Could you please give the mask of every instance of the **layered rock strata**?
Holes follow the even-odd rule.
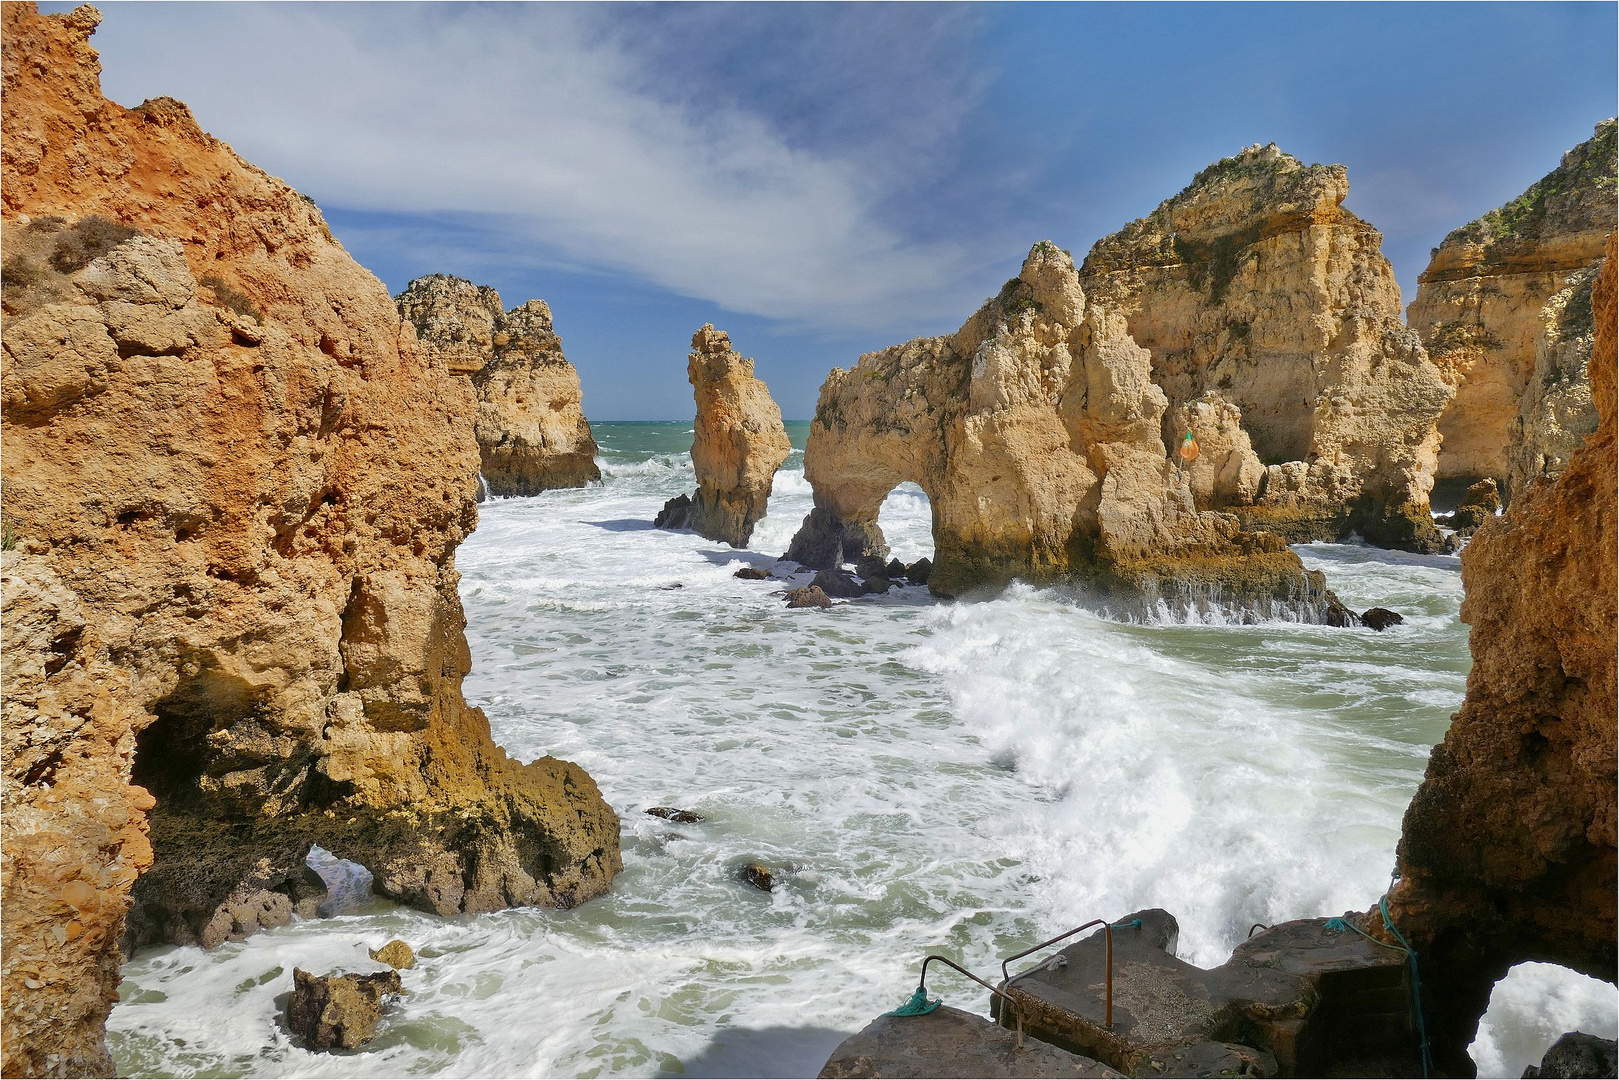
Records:
[[[806,452],[806,471],[816,502],[786,557],[810,567],[830,567],[888,553],[877,519],[885,495],[904,480],[919,484],[931,499],[935,552],[929,587],[950,597],[1013,580],[1069,580],[1122,612],[1224,608],[1324,617],[1330,595],[1276,535],[1245,532],[1233,516],[1197,509],[1187,474],[1170,458],[1161,435],[1168,400],[1151,379],[1151,356],[1129,337],[1122,314],[1104,304],[1088,303],[1070,256],[1047,241],[1034,246],[1018,275],[952,336],[920,339],[861,357],[854,369],[834,370],[823,385]]]
[[[1271,529],[1292,541],[1338,538],[1355,531],[1374,544],[1420,551],[1440,551],[1444,540],[1432,524],[1428,503],[1440,441],[1436,422],[1452,393],[1418,340],[1401,322],[1399,290],[1375,229],[1342,206],[1349,187],[1343,166],[1304,165],[1272,145],[1251,147],[1202,171],[1185,190],[1091,248],[1080,273],[1088,296],[1120,313],[1133,340],[1151,354],[1152,380],[1167,394],[1171,414],[1213,398],[1219,411],[1234,408],[1265,472],[1247,502],[1220,495],[1245,526]],[[1165,429],[1164,438],[1179,441],[1184,431]]]
[[[699,487],[693,497],[682,496],[666,504],[655,523],[662,528],[692,528],[704,537],[745,548],[756,523],[765,516],[775,474],[792,451],[780,413],[764,382],[755,377],[753,361],[734,352],[727,334],[706,323],[693,337],[688,360],[688,377],[693,388],[697,408],[691,454]]]
[[[215,942],[288,917],[318,888],[303,863],[313,842],[371,869],[379,892],[432,912],[484,911],[516,903],[573,904],[603,891],[620,865],[617,820],[582,769],[550,758],[526,765],[507,759],[460,690],[469,661],[453,551],[475,521],[476,450],[472,388],[423,356],[385,289],[335,242],[313,203],[202,132],[182,104],[162,97],[128,110],[100,96],[93,7],[42,18],[31,3],[4,4],[1,244],[5,251],[1,443],[4,491],[0,904],[4,1017],[0,1067],[6,1075],[112,1074],[102,1026],[115,995],[127,911],[129,939]]]
[[[1526,488],[1503,516],[1486,518],[1463,553],[1464,620],[1470,624],[1473,663],[1465,702],[1431,756],[1425,779],[1406,813],[1399,850],[1400,880],[1390,895],[1394,918],[1421,953],[1425,999],[1439,1067],[1449,1075],[1473,1075],[1466,1053],[1495,982],[1517,963],[1534,960],[1560,964],[1610,982],[1616,982],[1616,635],[1616,572],[1615,249],[1612,237],[1593,294],[1596,340],[1590,363],[1591,387],[1600,425],[1555,481]]]
[[[1496,478],[1509,502],[1538,476],[1555,476],[1598,424],[1586,370],[1594,334],[1590,290],[1603,254],[1604,240],[1616,225],[1616,123],[1609,119],[1598,125],[1592,138],[1564,155],[1559,166],[1513,201],[1450,233],[1433,253],[1407,317],[1456,394],[1441,416],[1440,477]]]
[[[400,315],[414,326],[425,357],[441,362],[450,373],[470,378],[477,398],[476,434],[481,458],[481,473],[489,495],[525,496],[556,488],[580,487],[601,477],[596,461],[597,448],[581,406],[581,385],[576,369],[565,359],[547,302],[535,299],[504,312],[498,292],[458,277],[436,274],[414,279],[396,299]]]

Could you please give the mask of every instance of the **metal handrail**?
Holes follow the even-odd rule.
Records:
[[[1013,983],[1041,969],[1039,964],[1014,977],[1010,975],[1009,968],[1011,963],[1098,925],[1104,928],[1106,957],[1105,971],[1104,1025],[1109,1031],[1113,1028],[1112,1011],[1112,961],[1113,953],[1111,933],[1113,926],[1108,920],[1098,918],[1009,957],[1003,959],[1003,989],[1009,990]]]
[[[1013,998],[948,958],[941,955],[931,954],[923,961],[918,988],[926,998],[926,981],[928,964],[936,960],[966,976],[987,989],[1011,1006],[1016,1017],[1016,1049],[1020,1051],[1024,1049],[1023,1042],[1023,1018],[1021,1008]]]

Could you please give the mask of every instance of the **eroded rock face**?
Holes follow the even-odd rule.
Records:
[[[1436,422],[1452,392],[1400,317],[1400,293],[1377,231],[1341,206],[1349,187],[1343,166],[1306,166],[1271,145],[1251,147],[1202,171],[1185,190],[1091,248],[1080,274],[1088,296],[1122,314],[1129,336],[1151,354],[1152,379],[1168,396],[1170,415],[1212,393],[1237,410],[1257,458],[1269,468],[1250,503],[1226,502],[1246,526],[1274,530],[1291,541],[1338,538],[1354,530],[1373,543],[1422,552],[1443,548],[1427,507],[1440,442]],[[1184,433],[1165,428],[1166,441]]]
[[[402,979],[395,970],[365,975],[352,974],[319,976],[294,968],[294,987],[287,1005],[287,1024],[309,1050],[353,1049],[373,1040],[386,1000],[403,992]]]
[[[1449,234],[1433,255],[1409,311],[1409,320],[1456,394],[1441,417],[1440,477],[1496,477],[1508,502],[1539,476],[1555,476],[1598,424],[1586,370],[1594,338],[1590,290],[1603,254],[1604,238],[1615,228],[1616,123],[1609,119],[1598,126],[1592,138],[1565,154],[1559,166],[1510,203]]]
[[[506,758],[459,690],[469,662],[453,554],[476,518],[472,388],[423,358],[382,285],[334,242],[314,204],[200,131],[183,105],[161,98],[127,110],[100,96],[92,8],[47,18],[23,3],[4,5],[3,237],[7,258],[3,368],[4,616],[0,915],[3,919],[3,1071],[10,1076],[112,1073],[101,1032],[115,992],[126,911],[132,942],[221,940],[292,916],[319,891],[302,864],[312,842],[372,869],[377,891],[434,912],[482,911],[517,903],[573,904],[603,891],[620,865],[617,820],[582,769],[550,758],[526,766]],[[48,248],[87,256],[53,265],[11,259]],[[124,240],[91,219],[135,227]]]
[[[1465,703],[1431,756],[1424,782],[1406,812],[1399,852],[1400,881],[1390,896],[1396,921],[1421,952],[1424,991],[1440,1068],[1452,1075],[1472,1075],[1466,1053],[1494,983],[1516,963],[1532,960],[1557,963],[1613,983],[1616,979],[1615,858],[1616,571],[1615,474],[1615,251],[1612,237],[1593,296],[1597,334],[1589,372],[1600,425],[1555,482],[1526,490],[1503,516],[1486,519],[1463,554],[1464,618],[1472,627],[1473,664]]]
[[[833,371],[823,386],[806,453],[806,472],[817,501],[786,557],[807,566],[828,567],[888,553],[876,520],[884,497],[901,481],[917,482],[931,499],[935,555],[928,581],[934,592],[952,597],[1012,580],[1073,580],[1122,611],[1221,607],[1322,617],[1326,594],[1319,575],[1310,576],[1277,536],[1244,532],[1234,516],[1197,509],[1188,476],[1168,455],[1162,436],[1167,400],[1152,378],[1151,356],[1129,337],[1123,315],[1103,304],[1088,304],[1070,256],[1047,241],[1033,248],[1020,273],[951,337],[920,339],[863,357],[853,369]]]
[[[400,315],[415,327],[425,357],[440,360],[451,373],[470,377],[477,399],[476,433],[481,457],[481,471],[489,493],[498,496],[525,496],[556,488],[580,487],[601,477],[595,461],[597,449],[581,407],[581,388],[577,372],[564,356],[547,303],[536,299],[504,312],[497,291],[454,276],[435,274],[413,280],[396,299]]]
[[[660,527],[693,529],[701,535],[739,547],[746,546],[756,522],[765,516],[775,473],[792,451],[779,410],[764,383],[753,375],[753,361],[734,352],[727,334],[706,323],[693,337],[687,373],[693,387],[697,408],[692,456],[699,487],[694,497],[681,496],[667,503],[655,522]]]

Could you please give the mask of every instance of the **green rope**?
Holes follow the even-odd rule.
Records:
[[[942,1003],[941,999],[928,999],[925,986],[920,985],[906,1003],[895,1009],[884,1014],[885,1016],[900,1017],[918,1016],[927,1014],[938,1008]]]
[[[1377,945],[1405,953],[1409,961],[1412,979],[1412,993],[1419,1037],[1424,1079],[1432,1075],[1432,1056],[1422,1008],[1421,988],[1417,954],[1397,928],[1389,912],[1386,895],[1379,900],[1378,907],[1386,927],[1400,944],[1392,945],[1379,940],[1342,918],[1327,919],[1323,928],[1336,931],[1352,930]]]

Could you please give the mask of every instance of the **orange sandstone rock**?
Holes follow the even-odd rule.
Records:
[[[507,759],[459,689],[469,662],[453,552],[476,520],[472,388],[423,358],[384,287],[335,243],[314,204],[199,130],[182,104],[161,98],[127,110],[100,96],[93,7],[42,18],[31,3],[4,4],[1,243],[6,253],[0,434],[4,518],[0,887],[5,1075],[111,1074],[102,1028],[117,987],[120,937],[129,939],[216,942],[292,917],[315,887],[302,863],[313,841],[371,868],[379,891],[433,912],[484,911],[520,902],[571,905],[602,892],[620,865],[617,820],[582,769],[550,758],[526,765]]]
[[[1430,759],[1425,779],[1406,813],[1399,851],[1400,880],[1390,897],[1396,921],[1419,949],[1439,1067],[1448,1075],[1472,1075],[1465,1055],[1494,982],[1520,961],[1559,963],[1613,983],[1616,979],[1616,631],[1619,552],[1616,547],[1615,294],[1616,250],[1612,235],[1593,294],[1595,345],[1590,364],[1592,396],[1601,423],[1554,483],[1533,485],[1500,517],[1487,518],[1463,553],[1464,618],[1471,626],[1472,668],[1465,702]]]

